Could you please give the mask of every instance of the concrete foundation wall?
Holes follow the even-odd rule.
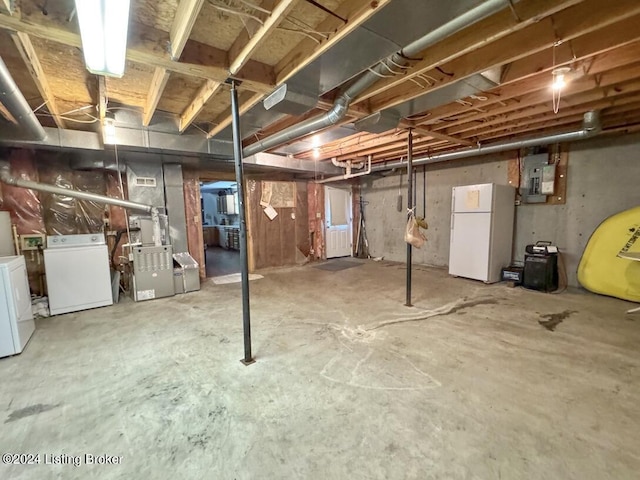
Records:
[[[598,225],[609,216],[640,204],[640,190],[637,183],[640,178],[640,135],[620,137],[604,137],[574,144],[570,148],[566,205],[557,206],[528,204],[516,207],[514,246],[514,260],[523,261],[525,246],[538,240],[548,240],[558,245],[564,256],[570,286],[577,286],[576,272],[579,261],[590,236]],[[507,184],[507,169],[509,154],[478,157],[461,161],[426,166],[426,182],[423,178],[422,166],[418,167],[416,182],[416,194],[417,216],[423,216],[423,190],[426,183],[426,218],[430,228],[426,231],[428,242],[420,249],[413,249],[414,263],[436,266],[447,266],[449,253],[451,202],[451,190],[453,186],[489,182]],[[407,193],[406,169],[402,174],[402,213],[396,209],[400,180],[398,173],[385,172],[386,176],[368,177],[362,180],[362,193],[368,204],[365,211],[367,233],[372,256],[384,256],[386,260],[406,261],[406,245],[402,239],[406,223]]]

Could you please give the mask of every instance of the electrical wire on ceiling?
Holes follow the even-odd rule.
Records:
[[[37,110],[33,112],[38,116],[57,118],[67,121],[83,124],[92,124],[100,121],[99,119],[85,111],[87,108],[91,108],[94,106],[92,105],[85,106],[55,115],[51,114],[49,110],[45,113],[37,113],[36,114]],[[83,115],[89,117],[89,120],[71,117],[67,116],[79,112]],[[41,106],[37,108],[41,108]]]
[[[247,12],[241,10],[237,10],[229,7],[218,4],[209,0],[209,3],[216,9],[222,12],[247,17],[261,24],[265,23],[257,16]]]
[[[377,72],[370,67],[370,68],[366,69],[373,74],[381,78],[393,78],[396,76],[394,75],[387,75]]]
[[[310,25],[295,17],[290,15],[285,17],[283,21],[287,22],[294,27],[293,29],[285,27],[278,26],[278,29],[286,30],[304,34],[316,40],[319,44],[321,40],[326,40],[332,32],[322,32],[315,29]],[[313,35],[316,35],[320,37],[320,39],[316,39]]]
[[[253,4],[245,0],[208,0],[208,3],[214,8],[222,12],[239,16],[246,30],[251,34],[250,29],[245,21],[250,19],[264,26],[264,20],[258,16],[256,11],[267,15],[271,15],[271,11]],[[315,29],[301,20],[292,16],[288,16],[283,19],[283,22],[288,22],[292,27],[277,26],[278,30],[286,31],[303,35],[318,43],[327,39],[332,32],[322,32]]]
[[[328,14],[340,20],[344,23],[348,23],[348,20],[339,15],[318,2],[314,0],[304,0],[308,3],[318,8]]]
[[[406,118],[411,121],[415,122],[419,122],[431,116],[431,112],[427,112],[427,113],[411,115],[407,117]]]

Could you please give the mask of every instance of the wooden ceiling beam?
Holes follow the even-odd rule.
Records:
[[[104,120],[106,115],[108,99],[107,100],[106,80],[103,75],[99,75],[97,78],[98,87],[97,92],[98,97],[97,101],[99,117],[100,121]]]
[[[261,7],[272,12],[264,18],[262,24],[251,37],[245,28],[239,36],[229,50],[230,65],[229,70],[231,75],[236,74],[242,68],[264,40],[274,31],[296,4],[298,0],[268,0],[261,5]]]
[[[562,116],[556,119],[547,119],[542,122],[541,128],[535,130],[536,136],[542,136],[551,133],[558,132],[572,128],[580,128],[583,118],[582,111],[565,117]],[[532,134],[530,127],[526,126],[513,130],[503,130],[481,138],[482,142],[488,142],[492,143],[506,138],[510,138]],[[614,107],[613,113],[622,112],[621,115],[629,114],[638,115],[638,103],[634,103],[627,106]],[[604,110],[601,120],[604,130],[611,124],[612,114],[612,110]]]
[[[421,89],[411,82],[405,82],[390,91],[386,91],[370,99],[370,106],[373,111],[384,110],[473,75],[526,57],[534,53],[551,47],[560,39],[567,41],[603,28],[640,13],[640,3],[635,0],[621,0],[613,4],[604,3],[600,0],[586,0],[581,3],[540,21],[467,54],[441,65],[437,70],[429,70],[427,74],[438,81],[427,89]]]
[[[308,38],[304,39],[275,66],[276,80],[277,85],[284,83],[290,78],[312,62],[334,45],[340,41],[370,18],[392,0],[345,0],[335,11],[336,16],[329,16],[314,29],[319,32],[332,32],[318,43]],[[342,17],[348,21],[343,22],[337,17]]]
[[[450,36],[445,41],[427,49],[422,53],[420,61],[416,62],[406,74],[379,81],[356,99],[355,103],[361,102],[402,84],[410,78],[414,78],[458,57],[468,54],[496,40],[523,29],[548,16],[579,3],[584,0],[572,0],[560,2],[556,0],[535,0],[526,2],[520,2],[514,6],[520,20],[518,21],[510,10],[506,9],[478,22],[467,28]]]
[[[522,128],[528,125],[534,133],[538,127],[538,124],[572,115],[583,115],[586,111],[593,110],[601,110],[613,107],[626,105],[636,102],[640,99],[640,80],[635,84],[635,90],[631,91],[626,91],[622,94],[607,96],[607,93],[600,91],[600,99],[591,99],[582,103],[570,104],[561,104],[558,113],[554,115],[551,102],[523,113],[523,115],[511,117],[506,121],[500,123],[487,126],[479,125],[477,129],[469,131],[464,138],[478,138],[498,132],[505,131],[515,128]]]
[[[413,128],[417,132],[424,135],[428,135],[434,138],[445,141],[454,145],[473,146],[474,144],[464,139],[452,136],[445,132],[438,132],[431,129],[408,122],[407,122],[405,128]]]
[[[232,123],[232,117],[231,113],[223,112],[213,121],[214,127],[207,133],[207,138],[211,138],[219,133]],[[250,97],[243,101],[239,108],[239,114],[242,115],[254,106],[260,101],[261,101],[264,95],[260,93],[254,93]]]
[[[493,109],[489,108],[481,113],[466,117],[459,121],[445,124],[440,132],[450,135],[460,135],[479,126],[488,126],[505,121],[504,119],[512,119],[517,118],[518,113],[531,108],[536,108],[551,101],[552,95],[548,88],[529,94],[523,95],[513,102],[505,106],[499,106]],[[572,103],[577,102],[581,103],[602,98],[608,90],[614,90],[618,87],[621,94],[628,88],[624,83],[640,78],[640,63],[624,69],[620,69],[595,76],[591,76],[569,82],[562,93],[563,101]]]
[[[194,25],[204,3],[204,0],[181,0],[178,5],[169,34],[170,42],[169,47],[171,58],[178,61],[190,36]]]
[[[386,145],[390,143],[394,143],[406,138],[406,132],[394,129],[386,133],[376,135],[368,134],[356,134],[349,137],[343,138],[319,147],[318,148],[321,158],[329,158],[341,156],[353,156],[354,153]],[[313,149],[295,154],[296,158],[313,158],[314,153]]]
[[[421,125],[442,125],[442,120],[463,115],[483,113],[491,106],[498,104],[502,106],[511,99],[530,93],[543,91],[548,94],[549,72],[539,72],[533,76],[528,76],[523,80],[506,84],[484,92],[488,100],[482,101],[474,99],[468,99],[468,105],[461,104],[456,102],[430,109],[428,118],[417,123]],[[637,58],[637,50],[640,46],[640,40],[633,43],[605,53],[596,52],[591,56],[584,60],[588,60],[588,72],[592,74],[605,72],[625,65]],[[598,48],[594,44],[594,49]],[[448,122],[447,126],[452,125]]]
[[[405,137],[404,141],[395,141],[378,147],[374,147],[349,154],[338,155],[336,159],[341,160],[355,157],[353,155],[362,156],[366,156],[371,155],[378,159],[382,158],[386,158],[393,155],[402,155],[406,156],[407,152],[407,142]],[[428,137],[414,137],[413,144],[414,153],[428,149],[432,145],[440,143],[442,141]]]
[[[227,52],[192,40],[188,40],[180,61],[172,60],[169,53],[165,51],[163,46],[169,41],[169,33],[141,24],[130,24],[127,54],[127,60],[153,67],[161,67],[172,73],[224,82],[229,77]],[[20,16],[16,14],[12,16],[0,14],[0,28],[13,32],[21,32],[65,45],[81,48],[80,34],[72,31],[69,26],[50,22],[46,23],[36,15]],[[250,60],[242,71],[234,77],[241,81],[245,89],[263,93],[270,93],[275,87],[275,75],[273,67]]]
[[[509,139],[525,136],[529,137],[534,132],[536,137],[541,137],[551,133],[561,132],[576,129],[580,129],[583,118],[581,114],[574,114],[573,116],[567,117],[563,117],[553,120],[546,120],[546,122],[533,132],[528,128],[523,128],[506,130],[479,138],[479,141],[483,144],[487,144]]]
[[[439,141],[431,141],[427,142],[416,144],[414,141],[413,154],[414,159],[424,155],[429,155],[442,150],[449,149],[454,149],[457,148],[448,143],[443,144]],[[392,150],[388,150],[373,154],[373,159],[379,161],[389,161],[389,160],[402,158],[406,159],[407,153],[407,147],[406,143]]]
[[[284,18],[295,5],[298,0],[267,0],[260,7],[271,11],[271,15],[263,15],[263,22],[251,37],[245,28],[228,51],[230,60],[229,73],[232,76],[238,73],[247,63],[252,55],[259,46],[277,27]],[[220,89],[222,82],[207,80],[202,86],[180,116],[179,129],[181,133],[189,126],[201,111],[205,105]],[[225,124],[221,121],[218,125]]]
[[[631,16],[613,24],[562,43],[555,47],[555,63],[553,48],[548,48],[511,63],[507,65],[503,73],[501,81],[502,85],[515,81],[519,81],[543,71],[549,71],[558,66],[570,66],[575,65],[577,61],[591,57],[596,53],[600,54],[614,50],[623,49],[632,43],[636,43],[633,49],[626,48],[627,64],[638,60],[637,47],[637,42],[640,35],[637,26],[640,22],[640,15]],[[617,57],[622,55],[616,52]],[[620,59],[614,59],[619,63]]]
[[[0,12],[7,14],[12,14],[12,0],[0,0]]]
[[[179,60],[179,59],[190,36],[193,27],[202,7],[204,0],[182,0],[179,4],[169,33],[170,43],[169,47],[171,60]],[[148,92],[143,111],[143,125],[147,127],[150,123],[170,76],[170,72],[164,67],[156,67]]]
[[[151,81],[143,110],[143,118],[142,122],[143,126],[149,126],[152,118],[169,79],[170,73],[165,67],[156,67]]]
[[[18,125],[18,122],[2,103],[0,101],[0,116],[2,117],[9,122]]]
[[[13,41],[43,100],[57,127],[62,129],[66,128],[66,124],[63,118],[61,118],[55,97],[50,87],[46,76],[34,47],[28,35],[21,32],[13,32],[11,35]]]
[[[223,83],[211,80],[206,80],[202,85],[194,97],[180,115],[179,126],[179,132],[182,134],[198,115],[204,107],[206,103],[210,100],[223,84]]]

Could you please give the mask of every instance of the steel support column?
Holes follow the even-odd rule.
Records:
[[[232,126],[235,168],[239,207],[240,245],[240,257],[242,296],[243,323],[244,339],[244,358],[240,361],[246,365],[250,365],[256,361],[252,358],[251,342],[250,307],[249,283],[246,228],[245,198],[242,146],[242,140],[240,132],[240,121],[238,97],[235,81],[231,83],[231,89]]]
[[[408,141],[407,164],[407,176],[408,188],[407,203],[408,207],[407,216],[407,221],[408,221],[415,206],[413,187],[413,137],[412,130],[409,128],[407,143]],[[406,291],[406,300],[405,305],[410,307],[412,304],[411,288],[412,284],[412,245],[407,242]]]

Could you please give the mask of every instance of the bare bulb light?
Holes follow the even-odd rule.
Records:
[[[554,113],[558,113],[560,104],[561,93],[566,86],[566,75],[572,70],[568,67],[561,67],[555,68],[552,72],[552,91],[553,109]]]
[[[563,74],[562,74],[555,75],[552,85],[552,88],[557,91],[562,90],[566,85],[565,79]]]

